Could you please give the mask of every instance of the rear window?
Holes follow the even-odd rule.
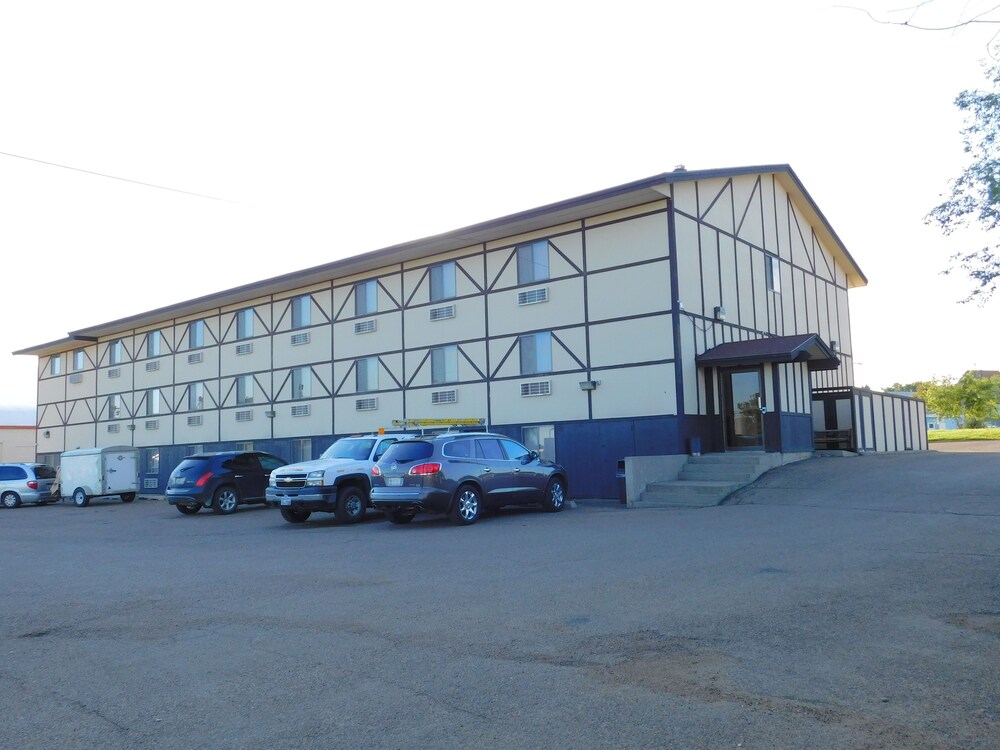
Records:
[[[39,465],[32,468],[37,479],[54,479],[56,474],[55,468],[48,465]]]
[[[185,473],[200,470],[207,466],[210,460],[206,458],[186,458],[181,461],[174,470],[174,473]]]
[[[382,458],[381,462],[396,462],[402,464],[429,458],[433,453],[433,445],[425,441],[401,441],[392,445]]]

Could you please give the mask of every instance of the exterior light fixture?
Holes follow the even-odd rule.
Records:
[[[587,380],[583,381],[580,381],[579,384],[580,389],[584,391],[591,391],[596,390],[597,386],[600,384],[601,380]]]
[[[726,319],[726,311],[724,307],[720,305],[714,307],[714,317],[716,320],[723,321]]]
[[[274,418],[276,415],[276,411],[269,410],[264,412],[265,417],[270,418]]]

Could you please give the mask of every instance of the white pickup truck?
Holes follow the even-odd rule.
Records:
[[[316,460],[290,464],[272,471],[266,493],[267,506],[279,508],[284,519],[290,523],[301,523],[307,520],[313,512],[331,512],[339,523],[354,523],[363,519],[368,509],[373,507],[370,502],[371,470],[390,445],[401,439],[416,436],[407,434],[371,434],[341,438],[336,441]]]

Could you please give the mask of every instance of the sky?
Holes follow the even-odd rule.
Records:
[[[910,21],[911,26],[947,26],[993,8],[988,0],[936,0],[905,11],[898,1],[858,0],[849,6],[808,0],[702,0],[698,3],[555,1],[372,3],[213,1],[156,3],[41,1],[3,4],[0,16],[0,257],[4,271],[0,331],[0,424],[32,424],[36,394],[36,358],[11,352],[66,337],[67,332],[307,267],[450,230],[672,170],[790,164],[870,281],[850,298],[856,384],[876,388],[1000,366],[995,335],[1000,299],[982,306],[960,304],[972,286],[962,274],[942,275],[954,253],[986,243],[975,232],[949,239],[923,221],[966,165],[955,98],[961,90],[986,86],[983,64],[1000,25],[979,23],[953,31],[923,31],[880,21]]]

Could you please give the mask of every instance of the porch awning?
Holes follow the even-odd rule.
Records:
[[[734,366],[759,364],[767,362],[806,362],[810,371],[836,369],[840,365],[840,360],[831,348],[816,334],[803,334],[790,336],[778,336],[721,344],[696,356],[696,363],[705,366]]]

